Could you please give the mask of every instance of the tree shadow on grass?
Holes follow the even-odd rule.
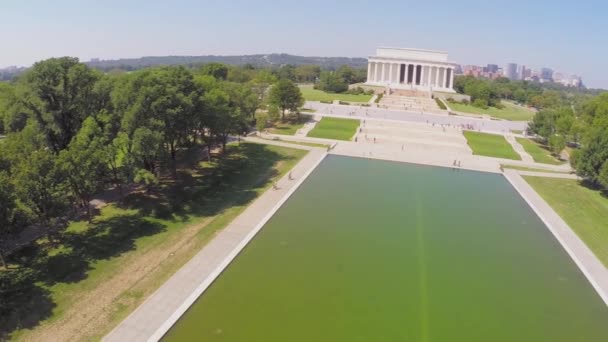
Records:
[[[272,178],[276,176],[278,172],[273,168],[277,162],[286,158],[282,155],[269,149],[265,145],[257,144],[244,143],[229,146],[229,151],[222,157],[215,159],[210,163],[204,163],[193,169],[182,168],[177,170],[177,178],[173,183],[163,185],[151,193],[139,192],[127,196],[120,204],[122,208],[139,210],[143,215],[173,221],[184,221],[193,216],[213,216],[230,207],[244,205],[256,197],[259,189],[267,186]]]
[[[61,245],[55,246],[48,244],[44,247],[33,246],[13,256],[12,260],[18,260],[23,266],[13,270],[0,271],[0,313],[2,318],[0,322],[0,340],[10,335],[14,330],[34,327],[41,321],[50,317],[55,304],[52,299],[49,287],[59,283],[76,283],[86,279],[93,262],[117,256],[125,252],[135,249],[135,243],[138,238],[162,232],[165,228],[162,224],[153,222],[138,214],[126,214],[93,221],[84,232],[65,232],[60,238]]]
[[[12,332],[18,329],[30,328],[34,327],[42,320],[48,318],[51,314],[53,309],[56,305],[51,299],[49,290],[37,284],[37,280],[38,276],[34,270],[23,267],[11,270],[0,271],[0,340],[8,340]]]
[[[85,280],[93,262],[111,258],[134,249],[139,238],[163,232],[167,227],[152,218],[159,218],[176,222],[185,220],[192,216],[203,217],[212,216],[232,207],[245,205],[256,197],[260,189],[266,187],[277,174],[274,167],[277,162],[287,158],[263,145],[244,143],[230,146],[227,155],[213,161],[211,165],[195,160],[190,163],[199,167],[178,169],[176,181],[161,186],[152,193],[136,192],[126,197],[118,206],[122,208],[136,210],[106,218],[97,217],[82,230],[68,230],[59,237],[58,245],[46,243],[29,247],[10,258],[23,266],[15,270],[0,271],[0,340],[8,338],[13,331],[24,328],[33,328],[41,321],[51,317],[55,305],[48,287],[60,283],[75,283]]]
[[[600,195],[606,199],[608,199],[608,189],[597,183],[587,179],[583,179],[578,183],[582,186],[593,191],[596,191],[600,193]]]

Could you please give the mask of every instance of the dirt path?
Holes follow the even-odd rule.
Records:
[[[94,288],[79,296],[74,298],[73,304],[62,314],[60,319],[39,326],[34,330],[22,336],[23,341],[77,341],[99,339],[115,324],[119,324],[121,316],[117,318],[115,314],[117,310],[128,313],[142,302],[157,287],[144,285],[148,282],[161,283],[172,274],[171,270],[176,270],[200,249],[201,241],[196,236],[199,231],[207,226],[214,219],[211,217],[200,223],[186,227],[177,234],[174,234],[160,245],[151,246],[145,252],[127,256],[122,263],[124,267],[117,273]],[[165,273],[163,279],[157,278],[159,272]],[[138,294],[128,296],[128,291]]]

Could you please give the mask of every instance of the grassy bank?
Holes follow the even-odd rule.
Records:
[[[295,135],[297,131],[303,127],[305,123],[311,119],[311,116],[309,115],[300,114],[299,116],[293,115],[286,117],[286,119],[282,121],[280,120],[274,123],[273,127],[267,129],[269,133],[285,135]]]
[[[530,139],[516,137],[517,142],[521,144],[527,153],[531,155],[535,162],[540,163],[555,165],[560,165],[564,163],[551,155],[550,151],[544,146]]]
[[[529,109],[506,101],[500,102],[506,107],[502,109],[491,107],[484,109],[461,103],[449,103],[449,106],[452,110],[466,113],[479,114],[486,114],[495,118],[496,118],[514,121],[529,121],[535,116],[535,112]]]
[[[471,131],[464,131],[463,133],[469,146],[472,150],[474,155],[478,155],[492,157],[517,160],[521,160],[520,156],[506,140],[504,136]]]
[[[582,185],[576,180],[551,178],[524,176],[525,179],[543,199],[547,202],[590,248],[606,267],[608,267],[608,198],[599,191],[590,189]]]
[[[309,137],[342,140],[350,140],[355,134],[360,124],[360,121],[355,119],[344,119],[327,117],[323,117],[307,135]]]
[[[364,103],[369,102],[373,95],[368,95],[362,94],[358,95],[348,94],[328,93],[320,90],[314,89],[312,85],[301,85],[300,89],[305,100],[310,101],[332,101],[336,100],[348,102],[357,102]]]
[[[273,180],[287,173],[307,152],[302,150],[259,144],[242,143],[229,146],[227,156],[207,162],[198,162],[202,158],[201,149],[193,149],[182,156],[176,181],[167,180],[149,194],[144,191],[134,192],[123,199],[105,206],[91,222],[83,221],[72,222],[56,243],[42,241],[16,255],[26,267],[4,271],[3,278],[14,282],[16,293],[12,299],[11,315],[2,318],[2,336],[28,340],[84,340],[99,339],[126,316],[195,254],[220,230],[235,218],[259,195],[271,186]]]

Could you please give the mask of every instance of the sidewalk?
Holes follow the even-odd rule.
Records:
[[[608,305],[608,270],[599,260],[580,238],[576,234],[561,218],[534,190],[520,175],[516,170],[505,170],[504,174],[507,179],[541,219],[570,256],[589,281],[606,304]]]
[[[223,270],[238,254],[291,195],[325,157],[327,153],[324,149],[270,141],[262,141],[268,144],[304,149],[311,151],[290,171],[294,179],[290,180],[288,174],[277,182],[278,190],[269,189],[259,197],[242,213],[220,232],[196,255],[179,270],[141,305],[105,337],[102,341],[158,341],[196,300]]]

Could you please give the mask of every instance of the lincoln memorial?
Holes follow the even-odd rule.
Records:
[[[447,52],[425,50],[404,48],[378,48],[375,56],[370,56],[368,60],[368,72],[366,84],[387,87],[393,89],[403,89],[429,91],[433,91],[454,92],[453,88],[454,70],[454,63],[449,62]]]

